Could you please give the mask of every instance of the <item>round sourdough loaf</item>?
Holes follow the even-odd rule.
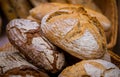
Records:
[[[78,63],[77,63],[74,65],[68,67],[63,70],[58,77],[120,77],[120,71],[118,67],[117,67],[113,64],[109,62],[102,60],[98,59],[96,60],[84,60]]]
[[[16,19],[12,20],[9,24],[8,22],[7,29],[7,34],[10,41],[12,45],[14,45],[26,58],[27,60],[32,62],[32,63],[40,68],[44,68],[44,69],[53,73],[57,72],[57,71],[61,70],[64,65],[65,61],[63,53],[58,51],[56,47],[54,46],[43,36],[42,35],[40,31],[40,25],[39,25],[35,22],[30,20],[22,19]]]
[[[81,8],[67,7],[66,8],[62,8],[56,11],[49,13],[48,14],[44,16],[41,22],[41,28],[44,35],[53,43],[57,46],[61,48],[66,51],[72,55],[81,59],[88,59],[99,58],[103,56],[106,50],[106,43],[105,34],[101,25],[95,17],[90,17],[92,16],[88,15],[84,8],[80,7]]]

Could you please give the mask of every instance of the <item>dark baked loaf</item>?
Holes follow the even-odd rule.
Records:
[[[43,18],[41,22],[41,28],[43,33],[46,37],[47,38],[53,43],[57,46],[61,48],[72,55],[78,58],[82,59],[86,59],[101,58],[104,54],[106,50],[106,43],[105,34],[101,25],[96,18],[92,17],[88,14],[87,13],[85,9],[81,7],[81,8],[68,7],[66,8],[62,8],[59,10],[46,14]]]
[[[65,61],[63,53],[58,51],[55,46],[52,45],[45,37],[41,35],[40,29],[40,25],[39,25],[35,22],[30,20],[22,19],[15,19],[11,21],[7,26],[7,34],[10,41],[16,48],[20,50],[20,52],[29,60],[27,61],[31,61],[32,63],[40,68],[44,68],[44,69],[53,73],[57,72],[57,71],[61,70],[64,65]]]

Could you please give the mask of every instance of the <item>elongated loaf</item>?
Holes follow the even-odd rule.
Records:
[[[103,60],[97,59],[99,60],[85,60],[75,64],[75,65],[70,66],[64,69],[58,77],[120,77],[120,69],[118,67],[111,63]]]
[[[97,20],[97,19],[88,15],[84,8],[80,7],[82,8],[63,8],[59,10],[49,13],[48,14],[44,16],[41,22],[41,28],[44,35],[53,43],[59,47],[66,51],[72,55],[81,59],[86,59],[101,58],[104,54],[106,50],[106,43],[105,34],[103,30],[103,29],[100,24]]]
[[[42,68],[53,73],[57,72],[57,71],[61,70],[64,65],[65,61],[63,53],[58,51],[55,46],[54,46],[43,36],[42,35],[40,31],[40,25],[39,25],[35,22],[30,20],[22,19],[15,19],[11,21],[7,26],[7,34],[10,41],[18,50],[20,50],[21,54],[22,52],[23,54],[26,58],[27,60],[32,62],[32,63],[40,68]]]

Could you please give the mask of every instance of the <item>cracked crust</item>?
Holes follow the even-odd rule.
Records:
[[[102,14],[93,10],[86,8],[81,5],[68,4],[62,3],[63,4],[59,3],[44,3],[36,7],[31,10],[30,11],[30,16],[31,16],[35,19],[40,22],[41,19],[48,13],[58,10],[62,8],[67,8],[65,7],[70,8],[74,8],[72,7],[77,8],[83,7],[90,16],[95,17],[99,20],[100,24],[102,24],[103,27],[106,32],[110,30],[111,24],[111,23],[107,17],[106,17]]]
[[[68,67],[63,70],[58,77],[120,77],[120,71],[118,67],[111,63],[104,60],[96,59],[98,60],[84,60],[78,63],[77,63],[74,65]]]
[[[46,15],[44,17],[41,22],[41,28],[43,33],[50,41],[56,45],[69,53],[74,56],[81,59],[86,59],[101,58],[104,54],[106,50],[106,43],[105,34],[101,25],[96,18],[92,17],[89,15],[87,13],[85,9],[81,7],[77,9],[73,7],[74,8],[70,8],[66,7],[68,8],[63,8],[59,10],[49,13]]]
[[[35,22],[30,20],[22,19],[14,19],[16,20],[12,20],[7,26],[7,34],[10,41],[16,48],[20,50],[21,54],[22,52],[28,60],[29,61],[33,62],[32,63],[40,68],[44,68],[46,70],[54,73],[60,70],[61,70],[64,65],[65,61],[63,53],[58,51],[55,46],[54,46],[43,36],[42,35],[40,31],[40,26]]]
[[[16,76],[21,77],[27,77],[27,75],[34,77],[41,77],[39,76],[49,77],[47,74],[41,71],[38,71],[38,68],[37,68],[25,60],[22,56],[18,51],[1,51],[0,54],[0,75],[3,75],[0,77],[18,77]]]

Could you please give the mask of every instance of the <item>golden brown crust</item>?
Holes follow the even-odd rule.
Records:
[[[97,59],[99,60],[86,60],[79,62],[74,65],[68,67],[63,70],[58,77],[119,77],[120,75],[120,71],[118,67],[111,63],[103,60]]]
[[[42,18],[48,13],[59,9],[62,8],[68,7],[69,9],[69,7],[73,8],[71,7],[78,8],[83,6],[81,5],[77,5],[69,4],[65,4],[61,3],[63,4],[59,3],[45,3],[43,4],[42,4],[36,7],[31,10],[30,9],[30,14],[31,16],[39,21],[41,21]],[[111,26],[111,22],[106,18],[108,17],[106,17],[100,13],[97,12],[87,8],[82,7],[87,11],[87,12],[90,16],[95,17],[99,20],[100,24],[102,24],[103,27],[105,31],[109,31],[109,30]],[[49,9],[50,8],[52,9]]]
[[[41,24],[41,28],[46,37],[53,43],[56,45],[69,53],[74,56],[81,59],[87,59],[98,58],[102,57],[106,50],[106,42],[105,35],[103,29],[100,24],[97,20],[96,18],[89,16],[84,8],[77,8],[79,9],[73,8],[68,7],[66,8],[61,8],[61,9],[47,14],[42,20]]]

